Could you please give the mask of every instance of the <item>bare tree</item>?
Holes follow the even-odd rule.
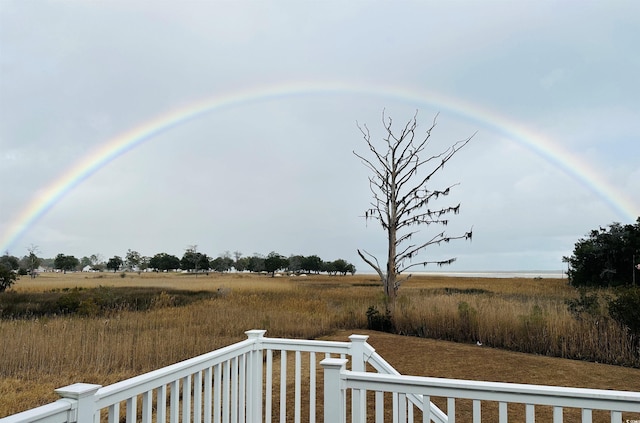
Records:
[[[449,236],[443,231],[415,243],[413,239],[419,231],[418,227],[431,225],[446,226],[448,222],[447,215],[459,213],[460,204],[432,209],[430,203],[442,196],[447,196],[456,184],[447,186],[443,189],[436,189],[427,187],[434,175],[443,168],[448,161],[476,135],[456,142],[445,150],[437,154],[429,156],[426,151],[432,131],[436,125],[437,115],[424,135],[417,134],[417,112],[397,135],[392,130],[392,119],[382,113],[382,121],[385,131],[383,142],[378,147],[372,142],[370,132],[367,126],[358,126],[372,155],[370,159],[353,152],[372,173],[368,180],[373,197],[370,208],[365,211],[365,219],[372,219],[379,222],[388,235],[388,252],[386,270],[381,267],[376,257],[364,250],[357,249],[359,256],[377,272],[382,283],[388,307],[393,307],[399,286],[411,276],[400,278],[401,274],[411,268],[431,264],[442,266],[452,263],[456,258],[437,261],[419,258],[427,247],[456,239],[471,239],[472,231],[456,236]]]
[[[28,271],[31,278],[35,278],[37,275],[37,270],[40,265],[42,260],[36,255],[40,252],[38,245],[31,244],[27,249],[29,254],[27,258],[28,267]]]

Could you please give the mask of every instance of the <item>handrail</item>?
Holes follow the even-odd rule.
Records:
[[[313,340],[276,338],[271,338],[266,337],[257,339],[263,349],[279,349],[293,351],[324,353],[346,354],[350,354],[351,348],[351,342]]]
[[[347,387],[355,389],[379,389],[386,392],[409,393],[418,394],[427,391],[434,396],[493,401],[502,402],[525,403],[539,405],[597,409],[631,412],[640,412],[640,392],[590,389],[508,383],[465,380],[425,377],[356,372],[345,370],[343,376]]]
[[[28,410],[0,419],[1,423],[66,423],[73,420],[69,416],[73,413],[75,404],[65,399],[61,399],[54,402]]]

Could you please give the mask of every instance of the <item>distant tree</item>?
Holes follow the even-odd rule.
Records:
[[[261,272],[265,270],[265,258],[260,255],[256,255],[249,257],[249,258],[246,269],[250,271],[251,272]]]
[[[139,270],[144,271],[146,271],[149,267],[150,261],[150,257],[146,256],[141,256],[138,264]]]
[[[196,273],[196,277],[199,271],[207,271],[209,268],[209,257],[205,254],[197,252],[197,246],[190,246],[185,252],[180,262],[182,270],[192,271]]]
[[[339,273],[343,275],[345,275],[348,273],[355,273],[355,266],[354,266],[343,259],[338,259],[332,262],[332,268],[334,272]]]
[[[271,273],[272,277],[275,276],[275,272],[279,270],[285,269],[288,265],[288,259],[285,257],[277,253],[272,251],[272,252],[268,254],[264,261],[265,270],[269,273]]]
[[[91,265],[94,266],[99,264],[103,262],[103,259],[101,255],[99,254],[93,254],[89,257],[90,259]]]
[[[225,251],[219,258],[221,258],[223,265],[222,267],[226,268],[225,271],[229,271],[234,265],[235,261],[232,257],[229,251]],[[236,251],[234,254],[236,256],[240,253]]]
[[[142,258],[139,252],[128,249],[128,250],[125,257],[125,266],[130,270],[135,271],[135,270],[139,271],[140,269],[140,265]]]
[[[4,254],[4,255],[0,257],[0,265],[2,265],[7,269],[17,271],[20,267],[20,262],[18,258],[14,256],[12,256],[7,253]]]
[[[119,256],[114,256],[107,261],[106,268],[110,270],[113,270],[114,273],[120,269],[123,265],[124,264],[123,259]]]
[[[91,267],[92,265],[91,259],[89,257],[85,256],[83,256],[80,260],[80,267],[83,271],[87,266]]]
[[[322,271],[328,273],[326,274],[332,275],[336,274],[336,268],[335,270],[334,262],[330,261],[323,261],[322,266]]]
[[[41,266],[42,266],[49,269],[53,269],[55,268],[54,261],[55,263],[55,258],[43,258],[41,262]]]
[[[305,256],[303,261],[302,268],[308,273],[315,272],[313,273],[318,273],[323,270],[323,260],[319,256],[315,255]]]
[[[176,256],[165,253],[158,253],[151,258],[149,262],[150,267],[159,271],[166,271],[175,270],[180,268],[180,259]]]
[[[383,142],[379,145],[373,143],[368,127],[358,125],[368,149],[373,154],[368,158],[355,152],[354,153],[370,171],[369,185],[373,198],[370,208],[365,211],[364,218],[378,221],[387,235],[388,246],[386,267],[381,266],[376,257],[364,250],[357,250],[360,257],[377,272],[383,287],[388,309],[393,307],[399,286],[409,277],[399,278],[402,273],[413,267],[434,264],[440,266],[452,263],[456,258],[432,261],[421,257],[427,247],[456,239],[471,239],[472,235],[471,231],[458,236],[449,236],[443,230],[414,243],[413,239],[419,232],[418,228],[434,225],[445,226],[448,222],[447,215],[459,213],[460,204],[434,208],[431,203],[443,196],[447,196],[456,184],[438,188],[429,188],[433,176],[444,168],[445,164],[470,141],[473,136],[455,143],[443,151],[431,155],[425,151],[436,123],[436,118],[423,135],[417,133],[417,114],[396,133],[391,118],[387,118],[383,112],[382,119],[384,130]],[[414,257],[419,261],[413,262]]]
[[[12,285],[14,284],[18,277],[18,276],[15,270],[7,266],[4,262],[0,262],[0,292],[3,292]],[[7,255],[3,256],[4,257]]]
[[[182,270],[192,271],[196,269],[197,261],[198,263],[196,246],[187,248],[180,261],[180,266]]]
[[[640,273],[635,266],[640,260],[640,216],[635,224],[624,225],[614,222],[606,228],[601,227],[590,232],[586,238],[579,239],[574,246],[573,254],[568,257],[563,257],[563,261],[568,262],[568,278],[571,285],[576,287],[589,286],[612,286],[633,285],[634,272]],[[633,261],[635,255],[636,262]]]
[[[99,254],[93,254],[89,257],[90,261],[90,264],[92,269],[96,271],[102,271],[106,268],[106,264],[104,262],[103,257]]]
[[[300,255],[291,255],[288,259],[288,270],[291,272],[298,273],[302,271],[303,271],[303,266],[305,258],[304,256]]]
[[[249,257],[236,257],[236,259],[234,262],[233,267],[234,267],[236,271],[241,272],[248,270],[250,259]]]
[[[61,270],[65,273],[69,271],[75,270],[79,265],[79,260],[75,256],[69,255],[65,255],[61,253],[55,257],[54,262],[54,268]]]
[[[42,261],[37,255],[39,252],[38,246],[32,244],[27,248],[28,254],[26,260],[26,266],[29,276],[34,279],[37,275],[37,270],[40,265]]]
[[[217,272],[227,272],[232,268],[234,264],[234,260],[230,257],[219,256],[210,262],[210,268]]]

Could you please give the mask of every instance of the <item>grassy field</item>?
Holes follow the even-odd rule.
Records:
[[[245,339],[244,331],[256,328],[267,329],[267,337],[345,339],[351,333],[368,333],[375,349],[401,372],[416,375],[640,391],[640,369],[600,364],[593,362],[632,363],[637,356],[621,329],[610,321],[578,320],[568,312],[564,301],[577,295],[563,280],[414,277],[401,288],[396,311],[396,330],[411,337],[367,331],[367,310],[372,306],[384,310],[381,289],[373,275],[338,277],[319,276],[274,278],[247,274],[209,275],[157,274],[76,274],[43,274],[34,280],[23,278],[11,290],[17,294],[67,292],[74,289],[151,287],[160,289],[147,311],[111,310],[97,312],[93,307],[83,316],[51,316],[28,319],[7,319],[0,321],[0,417],[55,400],[54,388],[77,382],[107,384],[170,364]],[[171,293],[173,289],[211,292],[213,296],[178,308]],[[579,358],[592,362],[552,358],[548,356]]]

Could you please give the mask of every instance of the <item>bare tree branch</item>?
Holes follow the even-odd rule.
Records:
[[[436,128],[438,114],[423,135],[418,135],[417,113],[398,131],[394,131],[393,122],[383,109],[381,118],[384,134],[380,148],[373,143],[369,129],[366,125],[357,125],[371,154],[372,158],[353,152],[370,171],[369,186],[372,196],[371,206],[364,214],[365,220],[372,219],[378,221],[387,233],[388,241],[387,264],[385,272],[374,255],[358,250],[360,257],[377,272],[383,284],[388,299],[395,300],[398,288],[408,278],[398,278],[401,273],[416,266],[432,264],[443,265],[452,263],[455,259],[438,261],[426,260],[412,261],[419,257],[427,247],[461,239],[471,239],[471,231],[461,235],[449,236],[444,232],[440,232],[426,241],[414,243],[410,241],[418,235],[420,226],[438,225],[445,226],[449,223],[448,214],[458,214],[461,204],[434,208],[429,207],[431,203],[448,195],[457,183],[439,189],[427,188],[432,179],[475,135],[455,142],[447,148],[435,154],[426,155],[426,150],[429,145],[432,132]]]

